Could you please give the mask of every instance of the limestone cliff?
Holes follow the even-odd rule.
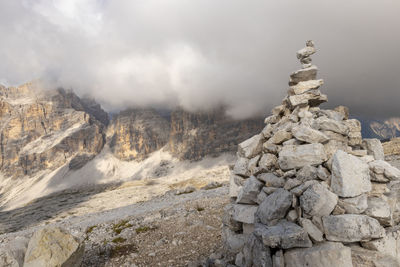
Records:
[[[107,132],[107,137],[111,150],[116,157],[123,160],[141,160],[147,157],[151,153],[162,148],[168,141],[170,127],[168,121],[162,117],[153,109],[128,109],[117,114],[112,120]]]
[[[221,153],[235,151],[237,144],[253,135],[263,127],[263,121],[260,119],[236,120],[230,118],[226,116],[223,108],[207,113],[192,113],[181,110],[174,111],[171,115],[171,130],[168,147],[172,154],[180,159],[193,160],[198,160],[207,155],[215,156]]]
[[[75,94],[61,89],[49,91],[42,90],[39,83],[28,83],[18,87],[0,87],[0,169],[4,175],[16,177],[24,175],[31,175],[45,169],[54,169],[66,163],[69,159],[78,154],[83,153],[95,154],[100,152],[104,144],[103,129],[103,124],[97,120],[94,114],[89,114],[85,105]]]

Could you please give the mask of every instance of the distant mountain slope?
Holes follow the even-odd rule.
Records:
[[[400,117],[394,117],[383,120],[373,120],[366,118],[356,118],[361,121],[362,127],[362,132],[363,138],[377,138],[384,141],[400,136]]]

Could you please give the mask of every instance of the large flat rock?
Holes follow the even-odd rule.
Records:
[[[310,144],[295,146],[297,145],[288,145],[283,147],[279,154],[279,158],[278,163],[281,169],[283,170],[298,169],[303,167],[307,165],[319,165],[327,160],[327,156],[325,152],[323,144],[315,143],[317,144]]]
[[[350,242],[368,241],[369,240],[382,237],[386,234],[384,229],[377,220],[368,216],[364,215],[345,214],[343,215],[334,215],[326,216],[322,217],[323,226],[326,237],[329,241]]]

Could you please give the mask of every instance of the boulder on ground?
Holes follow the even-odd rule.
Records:
[[[83,258],[84,246],[81,240],[73,236],[63,229],[58,227],[49,227],[47,228],[43,228],[34,233],[29,242],[24,261],[24,267],[49,267],[60,266],[67,267],[80,266]]]

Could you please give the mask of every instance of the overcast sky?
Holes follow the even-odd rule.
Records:
[[[39,78],[51,81],[56,85],[74,89],[79,95],[88,94],[95,97],[108,111],[133,106],[173,107],[179,105],[191,110],[208,108],[221,104],[227,105],[229,113],[237,117],[246,117],[260,112],[265,113],[280,103],[286,92],[289,73],[301,67],[294,53],[302,47],[307,39],[313,39],[318,50],[313,62],[320,68],[319,77],[326,81],[321,90],[328,94],[330,107],[342,104],[350,107],[353,114],[380,117],[400,116],[400,0],[272,0],[263,1],[225,0],[141,0],[1,0],[0,5],[0,82],[13,85]]]

